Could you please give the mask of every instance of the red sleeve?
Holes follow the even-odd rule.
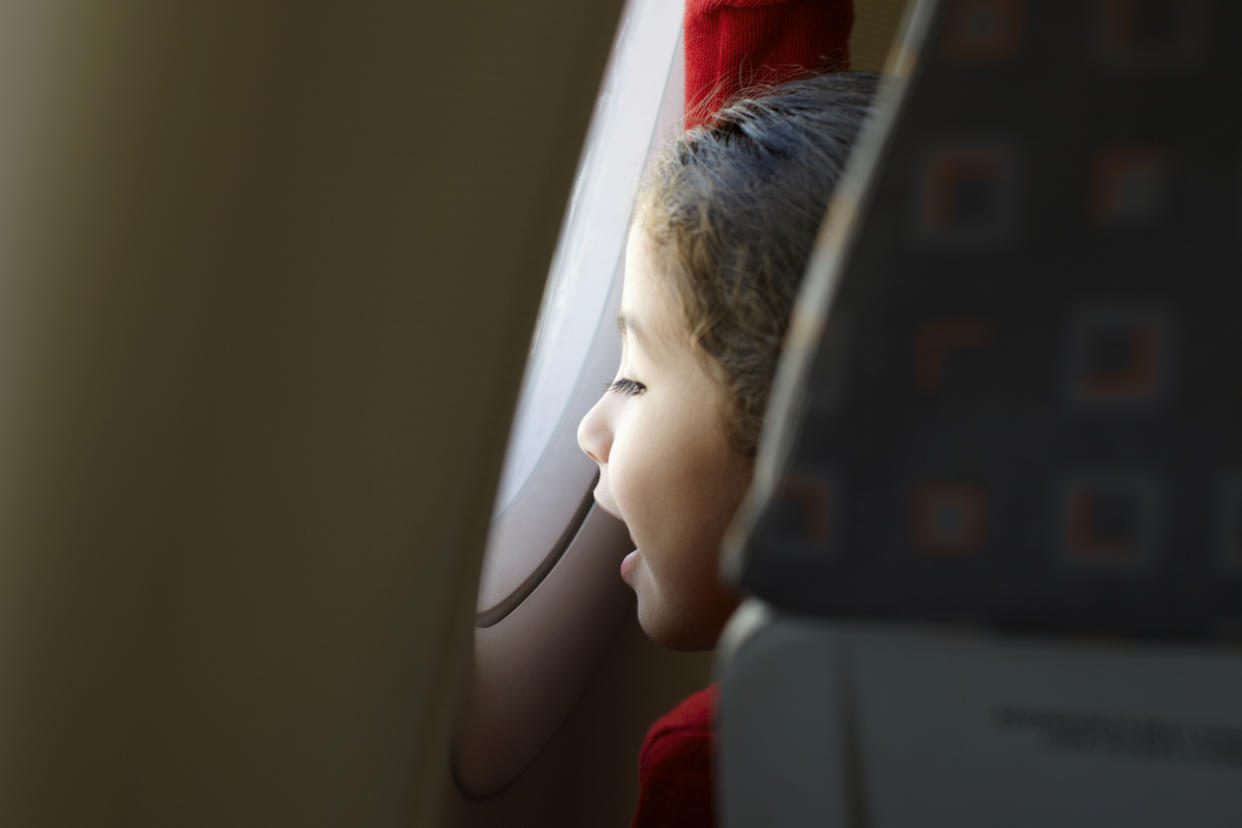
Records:
[[[640,795],[631,828],[712,828],[714,824],[713,762],[714,742],[713,726],[717,687],[713,686],[692,695],[654,724],[644,740],[639,759]]]
[[[700,123],[736,93],[750,85],[776,83],[809,71],[817,72],[849,68],[849,38],[853,21],[853,0],[686,0],[683,31],[686,75],[685,115],[687,129]]]

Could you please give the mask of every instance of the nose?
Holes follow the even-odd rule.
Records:
[[[607,394],[604,394],[580,421],[577,433],[578,443],[582,451],[599,465],[607,464],[611,447],[613,434],[607,415],[606,408]]]

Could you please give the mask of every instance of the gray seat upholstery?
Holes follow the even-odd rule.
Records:
[[[753,597],[727,629],[721,676],[719,791],[724,825],[1242,825],[1242,470],[1242,94],[1242,5],[1224,0],[927,0],[910,16],[905,46],[895,51],[895,80],[834,201],[797,310],[752,493],[725,569]]]

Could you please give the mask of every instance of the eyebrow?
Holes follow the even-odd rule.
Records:
[[[634,339],[638,341],[639,345],[644,348],[648,347],[648,340],[642,328],[634,319],[627,317],[623,312],[617,315],[617,327],[622,336],[632,334]]]

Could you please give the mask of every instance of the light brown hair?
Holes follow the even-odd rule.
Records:
[[[729,104],[706,123],[669,144],[647,173],[637,212],[680,299],[693,346],[710,358],[708,365],[726,390],[725,422],[732,447],[748,458],[755,455],[769,392],[797,291],[827,205],[872,102],[878,75],[838,72],[791,82]]]

